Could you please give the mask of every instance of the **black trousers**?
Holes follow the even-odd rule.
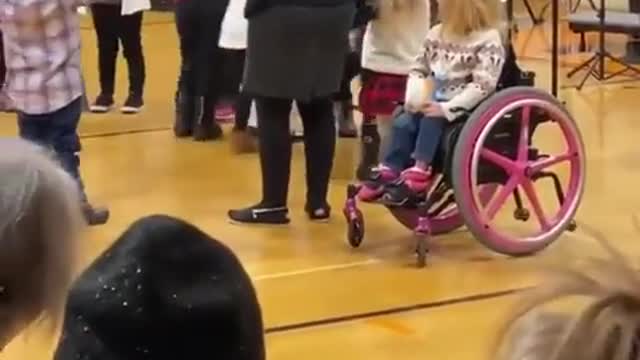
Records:
[[[292,105],[292,99],[257,97],[255,100],[256,104],[259,128],[258,132],[262,173],[263,199],[261,204],[268,207],[286,206],[287,202],[290,174],[290,167],[292,152],[292,142],[290,134],[290,116]],[[330,174],[332,169],[336,140],[334,118],[332,110],[332,103],[330,98],[318,98],[308,102],[297,102],[304,129],[304,138],[306,165],[307,203],[312,209],[323,207],[327,204],[327,197]]]
[[[142,46],[141,35],[143,12],[122,16],[120,5],[95,4],[90,6],[97,36],[99,59],[99,70],[101,93],[105,95],[113,95],[115,86],[116,61],[119,50],[119,43],[122,43],[123,53],[127,62],[129,78],[129,93],[142,96],[145,79],[145,64]]]
[[[190,0],[178,2],[175,10],[176,24],[180,40],[181,66],[178,87],[180,91],[190,96],[207,97],[206,109],[213,109],[218,98],[224,94],[224,88],[219,81],[223,73],[223,51],[218,46],[221,25],[229,0]]]
[[[356,52],[350,52],[346,57],[345,66],[344,68],[339,91],[334,94],[333,100],[338,101],[353,101],[353,95],[351,89],[351,83],[354,78],[359,74],[361,70],[360,61],[360,54]]]
[[[235,130],[245,130],[248,125],[248,121],[250,114],[251,105],[253,100],[251,96],[241,90],[241,86],[243,77],[246,54],[246,50],[236,49],[222,49],[221,51],[223,64],[221,78],[213,80],[220,85],[224,96],[228,96],[233,99],[235,114]]]

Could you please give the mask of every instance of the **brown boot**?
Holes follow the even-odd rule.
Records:
[[[238,154],[249,153],[254,153],[258,151],[257,137],[251,134],[249,131],[245,130],[234,129],[231,134],[231,148],[233,152]]]

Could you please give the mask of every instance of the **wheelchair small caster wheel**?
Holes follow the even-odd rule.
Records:
[[[577,224],[575,220],[571,220],[567,226],[567,230],[570,232],[575,232],[577,228]]]
[[[348,231],[347,235],[349,244],[352,248],[356,248],[360,247],[364,237],[365,232],[364,221],[361,211],[357,211],[354,217],[350,218],[348,222]]]
[[[525,222],[529,220],[530,216],[530,213],[528,209],[523,208],[519,208],[515,210],[513,215],[515,219],[521,221]]]
[[[428,250],[427,249],[427,242],[424,236],[422,236],[418,235],[416,250],[417,256],[417,265],[420,269],[426,266],[426,258]]]

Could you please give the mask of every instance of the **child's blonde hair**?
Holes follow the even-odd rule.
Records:
[[[0,140],[0,348],[19,331],[42,314],[46,314],[54,327],[58,325],[66,299],[76,268],[77,242],[82,223],[78,186],[72,178],[61,169],[47,150],[21,140]]]
[[[594,231],[589,231],[603,244],[609,255],[609,259],[594,259],[589,261],[586,269],[568,269],[557,272],[528,294],[524,294],[523,302],[517,309],[507,328],[502,331],[499,337],[498,360],[630,360],[639,358],[640,334],[640,275],[622,254],[607,244],[602,235]],[[571,311],[563,311],[551,312],[543,307],[558,300],[583,299],[586,303],[572,304]]]
[[[445,36],[458,37],[466,36],[475,31],[485,30],[499,27],[499,0],[440,0],[438,6],[439,18],[442,24],[443,33]]]

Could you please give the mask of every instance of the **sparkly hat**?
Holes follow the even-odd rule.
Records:
[[[182,359],[261,360],[265,358],[261,312],[251,280],[232,251],[193,226],[180,220],[165,216],[151,216],[137,221],[77,279],[68,298],[62,336],[54,360]]]

